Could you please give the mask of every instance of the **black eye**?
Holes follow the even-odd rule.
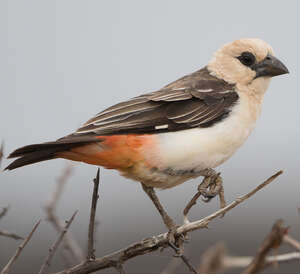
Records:
[[[246,66],[250,67],[251,66],[255,63],[256,60],[254,55],[250,52],[244,52],[238,57],[237,57],[241,63],[245,65]]]

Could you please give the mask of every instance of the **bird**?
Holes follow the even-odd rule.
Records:
[[[153,188],[165,189],[173,187],[193,178],[201,176],[208,177],[217,176],[215,169],[231,157],[244,143],[254,128],[261,111],[263,98],[272,77],[288,73],[288,69],[280,60],[275,57],[272,47],[263,40],[256,38],[243,38],[226,44],[216,51],[206,66],[175,81],[154,92],[143,94],[126,101],[121,102],[100,112],[86,122],[73,133],[54,141],[30,145],[19,148],[12,152],[7,158],[16,158],[5,170],[11,170],[38,162],[59,158],[82,162],[119,171],[121,175],[141,183],[148,195],[154,197]]]

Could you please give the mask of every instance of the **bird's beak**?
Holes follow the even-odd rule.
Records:
[[[289,71],[285,65],[278,59],[272,55],[270,54],[268,54],[266,58],[260,62],[254,65],[253,68],[256,72],[256,78],[264,76],[268,77],[272,77],[284,74],[289,73]]]

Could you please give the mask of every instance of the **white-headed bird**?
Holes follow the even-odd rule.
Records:
[[[10,154],[9,158],[18,158],[5,169],[10,170],[37,162],[58,158],[73,160],[117,170],[124,176],[140,182],[147,188],[169,188],[199,176],[217,176],[213,169],[229,159],[234,153],[246,140],[253,129],[261,111],[263,98],[272,77],[289,72],[283,63],[276,58],[272,49],[267,43],[259,39],[241,39],[225,45],[216,52],[208,65],[197,71],[183,77],[152,93],[147,93],[124,102],[119,103],[104,110],[88,121],[74,133],[52,142],[31,145],[20,148]]]

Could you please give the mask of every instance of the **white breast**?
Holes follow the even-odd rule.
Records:
[[[208,128],[197,128],[176,132],[159,134],[158,152],[160,152],[155,159],[156,165],[161,169],[170,167],[174,169],[184,170],[185,169],[192,169],[201,170],[207,168],[213,168],[221,164],[229,158],[245,141],[253,129],[256,121],[260,113],[261,104],[241,92],[238,103],[234,106],[229,116],[222,121]]]

